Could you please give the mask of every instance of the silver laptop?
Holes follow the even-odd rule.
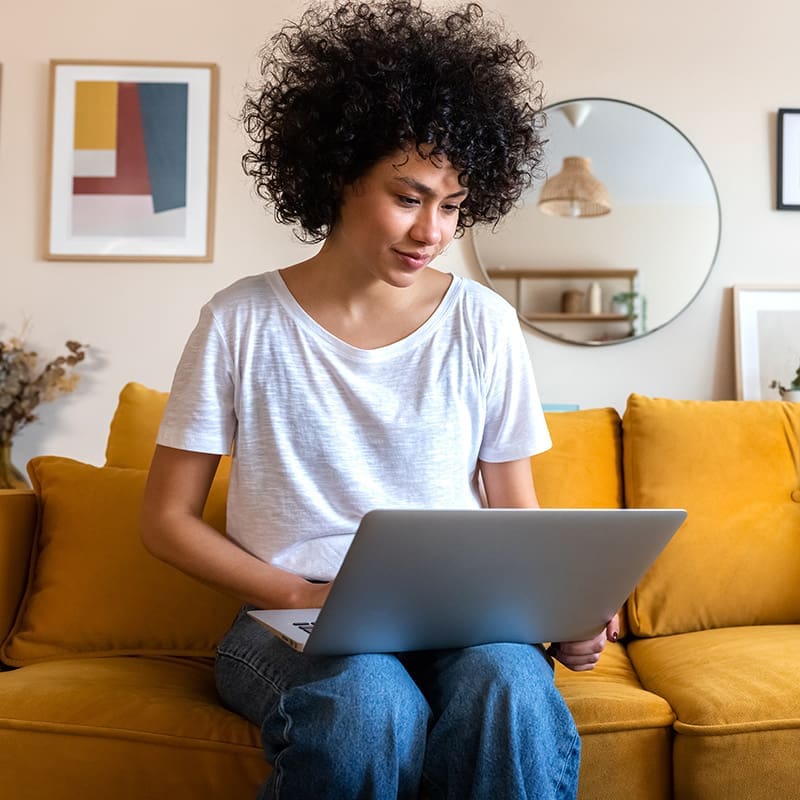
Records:
[[[479,510],[376,510],[365,514],[322,609],[254,610],[249,614],[297,650],[316,655],[347,654],[457,648],[493,642],[553,642],[586,640],[598,634],[620,607],[687,516],[682,509],[483,509]]]

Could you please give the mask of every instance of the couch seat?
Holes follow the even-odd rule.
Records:
[[[115,786],[114,800],[150,798],[251,798],[267,773],[256,728],[219,705],[210,662],[183,658],[115,657],[51,661],[4,673],[0,686],[0,774],[14,774],[29,798],[108,800],[108,786]],[[58,774],[65,794],[54,796],[52,775]],[[47,763],[42,762],[41,753],[47,753]]]
[[[729,800],[736,797],[757,800],[779,797],[799,797],[800,766],[800,625],[777,625],[707,630],[630,642],[629,654],[643,686],[665,698],[676,712],[674,762],[676,800]]]
[[[595,670],[587,672],[571,672],[556,661],[556,683],[572,713],[582,738],[582,762],[579,798],[585,795],[590,782],[592,800],[661,800],[671,797],[671,759],[673,712],[666,701],[643,689],[622,644],[608,644]],[[595,779],[598,774],[604,775],[602,782]],[[583,776],[593,776],[585,781]]]

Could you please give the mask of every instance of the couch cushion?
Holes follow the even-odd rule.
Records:
[[[553,442],[552,449],[531,458],[532,468],[538,498],[542,507],[621,507],[623,497],[623,488],[621,464],[621,430],[619,414],[611,407],[569,412],[546,413],[546,418]]]
[[[0,676],[0,786],[16,787],[9,797],[50,798],[71,797],[89,800],[160,798],[201,800],[256,797],[257,788],[270,770],[263,758],[258,728],[222,707],[216,695],[211,666],[188,659],[119,657],[103,659],[74,659],[34,665]]]
[[[665,635],[719,627],[800,622],[800,404],[777,402],[712,401],[674,401],[631,395],[623,420],[625,495],[629,507],[681,506],[689,511],[687,520],[632,594],[628,604],[629,626],[639,636]]]
[[[619,644],[608,644],[594,671],[572,672],[556,661],[555,680],[574,718],[582,739],[581,769],[579,785],[579,797],[604,797],[598,791],[601,786],[608,787],[609,797],[631,800],[671,800],[671,749],[673,714],[667,702],[642,687],[626,654],[625,646]]]
[[[548,508],[615,508],[623,506],[623,492],[621,441],[621,421],[617,411],[609,407],[576,411],[545,413],[553,444],[551,449],[531,458],[531,464],[535,487],[540,506]],[[623,636],[627,629],[624,608],[620,613],[621,632]]]
[[[129,467],[147,470],[152,459],[158,431],[168,398],[170,393],[155,390],[135,382],[125,384],[120,393],[117,407],[111,421],[106,448],[106,464],[110,466]]]
[[[135,382],[129,382],[121,389],[117,407],[112,419],[106,449],[106,465],[147,470],[150,466],[156,445],[157,434],[170,393],[156,390]],[[227,490],[230,475],[231,461],[230,456],[223,456],[220,460],[209,494],[204,513],[207,522],[218,530],[225,531]]]
[[[142,546],[139,535],[139,516],[146,478],[146,471],[111,467],[95,467],[65,458],[42,457],[31,460],[28,469],[40,502],[40,515],[26,595],[11,633],[0,651],[1,659],[14,666],[82,654],[98,656],[125,653],[158,653],[212,656],[216,643],[234,616],[238,602],[191,579],[151,556]],[[209,508],[209,516],[219,516],[218,509]]]
[[[795,796],[800,754],[800,625],[756,626],[701,631],[666,637],[633,641],[629,645],[630,657],[644,687],[666,699],[675,711],[675,796],[684,798],[765,800],[769,798]]]

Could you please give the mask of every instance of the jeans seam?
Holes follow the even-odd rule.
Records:
[[[565,782],[565,776],[568,768],[572,761],[572,756],[575,752],[576,748],[576,742],[580,743],[580,738],[577,730],[574,734],[570,744],[569,750],[563,761],[562,767],[556,787],[556,794],[560,793]]]
[[[237,654],[227,651],[218,650],[217,657],[230,659],[244,666],[256,675],[282,698],[284,693],[287,689],[279,686],[272,678],[267,675],[245,658]]]
[[[283,781],[282,780],[283,771],[281,764],[282,757],[286,749],[290,745],[289,734],[292,723],[291,718],[285,710],[284,703],[284,696],[281,694],[277,705],[278,711],[285,721],[283,733],[283,738],[285,746],[277,755],[274,760],[272,765],[273,769],[273,795],[275,800],[279,800]]]

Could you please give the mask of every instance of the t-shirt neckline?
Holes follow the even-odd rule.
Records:
[[[422,325],[405,337],[395,342],[378,348],[368,349],[360,348],[345,341],[336,336],[315,320],[298,302],[289,290],[279,270],[265,272],[265,277],[283,307],[296,322],[316,338],[346,357],[362,360],[377,361],[393,357],[417,347],[420,342],[426,340],[441,323],[454,303],[462,288],[462,278],[451,273],[451,282],[437,307]]]

